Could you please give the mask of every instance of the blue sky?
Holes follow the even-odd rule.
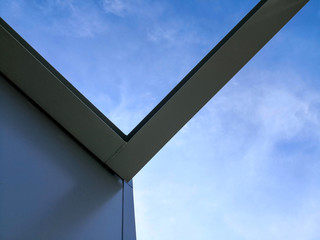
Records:
[[[320,1],[312,0],[160,151],[134,179],[137,233],[138,239],[184,239],[263,240],[271,239],[320,240],[320,67]],[[55,0],[42,1],[0,0],[2,17],[27,41],[111,120],[127,134],[191,69],[258,1],[254,0],[238,1],[234,0],[162,1],[132,0],[70,1]]]

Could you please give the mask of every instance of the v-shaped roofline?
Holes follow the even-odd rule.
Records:
[[[0,69],[3,74],[34,101],[95,155],[121,177],[128,181],[187,123],[252,57],[308,2],[308,0],[262,0],[206,55],[166,97],[127,135],[126,135],[104,115],[43,58],[7,24],[1,19],[0,37],[1,41],[0,50]]]

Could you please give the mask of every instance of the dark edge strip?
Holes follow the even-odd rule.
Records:
[[[238,30],[257,12],[268,0],[261,0],[239,23],[213,48],[191,71],[170,91],[167,95],[140,123],[127,135],[129,141],[150,119],[151,119],[162,106],[166,104],[174,94],[180,90],[183,86],[201,67],[220,49]]]
[[[59,128],[73,140],[94,159],[97,163],[97,164],[103,168],[111,174],[116,176],[123,180],[121,176],[120,176],[113,170],[107,165],[101,161],[99,157],[98,157],[89,149],[75,137],[65,128],[50,115],[37,103],[17,86],[16,86],[14,82],[9,79],[1,70],[0,72],[0,76],[2,76],[8,83],[11,86],[17,91],[24,97],[26,98],[26,101],[28,101],[36,108],[53,122]]]
[[[101,112],[83,95],[68,81],[49,63],[33,48],[13,29],[0,17],[0,25],[4,27],[24,48],[28,51],[42,64],[63,84],[74,94],[92,111],[103,121],[116,133],[125,141],[127,142],[129,140],[127,135],[126,135],[110,120]]]
[[[128,142],[156,113],[162,106],[166,104],[172,96],[182,88],[185,83],[217,52],[248,20],[269,0],[262,0],[230,31],[200,62],[169,92],[169,93],[156,106],[128,135],[124,134],[119,128],[102,113],[83,95],[68,81],[52,66],[35,50],[16,32],[0,17],[0,24],[25,48],[42,64],[55,76],[73,93],[87,106],[99,117],[116,133],[125,141]]]

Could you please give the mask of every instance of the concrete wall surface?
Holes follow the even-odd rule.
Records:
[[[64,130],[17,89],[2,75],[0,75],[0,240],[36,240],[40,239],[51,240],[106,240],[135,239],[135,229],[132,187],[102,165],[99,161]]]

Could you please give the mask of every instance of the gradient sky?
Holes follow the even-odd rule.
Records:
[[[138,240],[204,239],[239,240],[320,240],[320,46],[320,1],[312,0],[154,157],[134,179],[135,195],[136,224]],[[258,1],[254,0],[200,0],[170,1],[132,0],[68,1],[58,0],[44,1],[0,0],[0,14],[10,25],[82,93],[126,134],[205,56]]]

